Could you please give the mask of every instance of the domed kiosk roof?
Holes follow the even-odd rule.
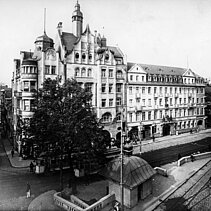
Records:
[[[139,157],[135,156],[124,156],[123,175],[123,185],[128,187],[132,189],[133,188],[143,183],[154,175],[156,172],[145,160]],[[106,177],[106,178],[114,181],[115,182],[120,183],[120,177],[121,161],[120,156],[112,161],[108,163],[108,164],[101,172],[102,175]]]

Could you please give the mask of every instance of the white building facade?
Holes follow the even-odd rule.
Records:
[[[130,136],[136,135],[140,138],[151,138],[153,135],[158,136],[173,134],[177,131],[184,132],[196,127],[205,128],[204,122],[205,118],[204,111],[204,98],[205,94],[204,89],[205,85],[203,79],[195,74],[192,70],[188,69],[150,65],[146,65],[131,63],[127,63],[124,55],[118,47],[109,46],[105,37],[96,32],[92,33],[88,24],[83,31],[83,14],[77,1],[72,17],[72,33],[62,31],[64,30],[61,21],[57,27],[57,34],[55,42],[47,36],[44,30],[44,34],[36,39],[34,52],[21,52],[21,59],[14,59],[14,71],[12,80],[14,117],[13,119],[15,132],[17,129],[18,119],[27,120],[33,116],[33,93],[41,87],[46,78],[56,79],[58,76],[63,82],[68,78],[74,78],[85,88],[92,92],[93,96],[92,101],[92,105],[100,122],[109,136],[115,139],[121,137],[120,133],[122,110],[124,107],[127,112],[127,128]]]

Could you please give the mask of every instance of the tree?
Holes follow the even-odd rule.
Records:
[[[56,150],[54,152],[53,156],[67,154],[70,168],[70,177],[69,186],[72,185],[73,191],[76,190],[74,186],[75,182],[75,178],[73,164],[79,157],[83,156],[87,159],[91,159],[95,158],[98,162],[102,161],[105,148],[104,140],[102,133],[102,129],[99,125],[90,103],[91,102],[92,94],[85,89],[81,88],[79,84],[74,80],[68,80],[62,85],[59,80],[54,80],[48,79],[43,83],[43,88],[38,91],[35,102],[35,112],[30,125],[30,132],[43,151],[48,151],[48,143],[53,144]],[[61,164],[61,171],[62,169],[62,162]]]

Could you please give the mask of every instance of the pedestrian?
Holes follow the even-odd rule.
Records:
[[[30,166],[30,172],[33,172],[34,165],[31,161]]]
[[[192,153],[190,156],[192,163],[194,161],[194,157]]]
[[[12,148],[11,152],[11,156],[14,157],[14,149]]]
[[[31,188],[29,183],[27,182],[26,195],[27,198],[30,198],[31,196]]]
[[[153,133],[153,137],[152,135],[153,143],[155,141],[155,137]]]

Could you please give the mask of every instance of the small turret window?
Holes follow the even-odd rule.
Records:
[[[84,54],[82,54],[82,59],[85,60],[86,59],[86,55]]]
[[[76,53],[75,55],[75,59],[78,60],[79,58],[79,53]]]

